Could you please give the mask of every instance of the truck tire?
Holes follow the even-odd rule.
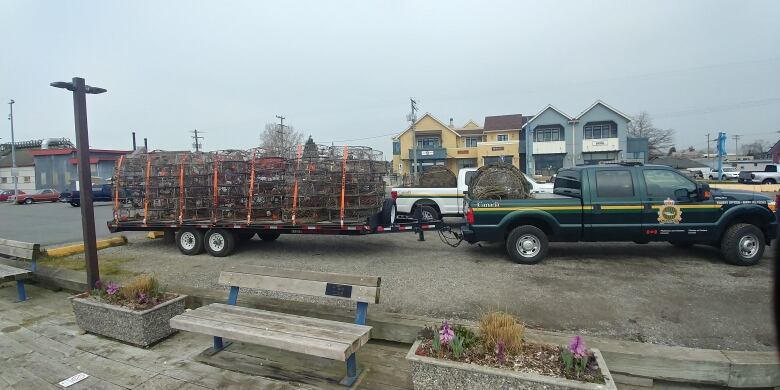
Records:
[[[395,201],[392,199],[388,198],[384,200],[381,212],[381,221],[383,226],[390,226],[394,224],[396,219],[397,211]]]
[[[506,240],[506,250],[512,260],[520,264],[535,264],[539,262],[546,256],[549,246],[547,235],[540,229],[535,226],[529,225],[523,225],[512,230]]]
[[[186,255],[190,256],[199,254],[203,252],[204,246],[203,242],[204,240],[204,236],[202,230],[190,228],[185,228],[176,232],[175,239],[180,252]]]
[[[775,179],[767,178],[769,179],[764,179],[762,182],[762,184],[776,184],[776,183]]]
[[[420,205],[416,207],[416,211],[419,220],[424,221],[430,221],[439,220],[441,217],[438,211],[433,206],[427,205]]]
[[[258,235],[261,239],[262,241],[271,242],[276,240],[280,237],[280,233],[270,232],[265,232],[261,233],[258,233]]]
[[[235,247],[235,240],[236,242],[235,234],[229,230],[225,229],[211,229],[206,232],[205,236],[204,245],[206,250],[211,256],[218,257],[224,257],[230,255],[233,251]]]
[[[70,202],[70,205],[73,207],[80,207],[80,203],[76,202]]]
[[[749,266],[757,264],[760,260],[765,249],[764,236],[763,231],[754,225],[742,223],[738,223],[729,227],[726,231],[721,241],[721,251],[726,262],[733,265],[742,266]]]

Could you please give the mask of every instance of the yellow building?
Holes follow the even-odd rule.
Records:
[[[425,113],[415,124],[413,133],[411,126],[393,138],[393,172],[399,175],[411,174],[414,156],[413,145],[417,142],[417,158],[420,173],[431,166],[444,166],[454,172],[461,168],[482,166],[486,164],[503,161],[522,169],[525,164],[525,158],[520,151],[522,128],[528,117],[518,114],[486,117],[484,128],[471,120],[461,127],[454,126],[452,119],[446,124],[429,113]]]

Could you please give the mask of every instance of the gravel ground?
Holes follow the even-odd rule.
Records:
[[[216,288],[218,273],[226,264],[255,264],[287,268],[382,276],[381,310],[454,319],[476,319],[485,311],[499,309],[512,312],[532,327],[637,341],[705,348],[743,350],[772,350],[775,345],[771,308],[772,257],[769,250],[759,265],[745,268],[726,265],[715,248],[700,246],[689,249],[679,249],[664,243],[641,245],[621,243],[553,243],[546,261],[534,266],[517,265],[508,260],[501,245],[470,246],[466,243],[456,249],[444,245],[435,234],[426,234],[427,242],[418,242],[413,234],[403,233],[358,237],[318,236],[283,236],[276,242],[268,243],[255,239],[243,245],[229,258],[214,258],[205,254],[190,257],[180,254],[176,247],[159,240],[150,240],[134,235],[129,245],[100,251],[100,256],[127,259],[122,268],[135,272],[154,274],[164,282]]]

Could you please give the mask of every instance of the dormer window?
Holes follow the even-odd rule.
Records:
[[[584,125],[583,129],[584,135],[584,139],[593,139],[616,138],[618,137],[617,132],[617,127],[615,122],[609,121],[603,122],[589,122]]]

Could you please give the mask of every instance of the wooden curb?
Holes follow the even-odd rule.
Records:
[[[600,349],[612,372],[616,374],[616,382],[636,386],[650,386],[654,380],[685,383],[708,384],[738,388],[780,387],[780,359],[775,352],[727,351],[679,347],[587,337],[588,345]],[[375,310],[368,313],[367,325],[372,326],[372,339],[384,340],[412,344],[424,326],[441,324],[441,319],[404,314],[379,312]],[[348,322],[354,320],[354,309],[344,308],[244,294],[238,299],[240,305],[291,314]],[[35,276],[36,280],[43,284],[78,292],[86,290],[86,272],[40,267]],[[210,289],[176,285],[169,285],[168,290],[187,295],[187,308],[195,308],[215,302],[226,302],[227,289]],[[527,328],[526,334],[527,340],[564,345],[573,335]],[[457,321],[467,326],[477,328],[473,322]],[[5,261],[11,265],[23,265],[23,262]]]
[[[44,256],[51,257],[64,257],[85,252],[84,251],[84,243],[78,243],[55,248],[46,248],[42,250]],[[97,248],[98,250],[127,244],[128,240],[123,234],[119,236],[115,236],[107,239],[97,240]]]

